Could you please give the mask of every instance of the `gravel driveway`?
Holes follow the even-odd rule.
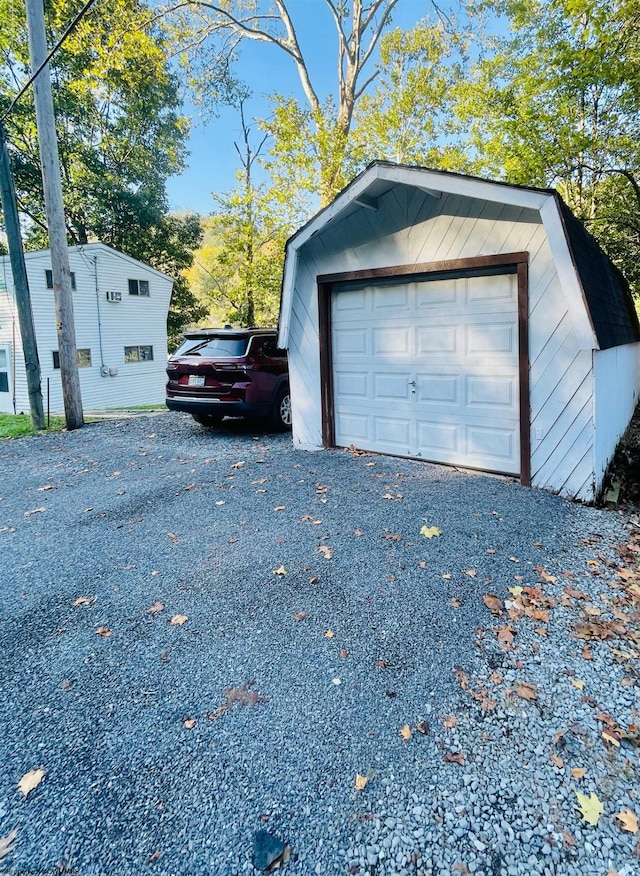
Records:
[[[638,876],[640,866],[632,816],[640,816],[638,792],[638,588],[630,571],[632,533],[622,515],[579,506],[511,482],[399,459],[337,451],[309,454],[293,450],[289,435],[255,434],[255,426],[231,423],[219,431],[205,431],[184,415],[168,414],[90,424],[80,431],[0,443],[0,841],[17,828],[14,850],[0,860],[0,873],[252,875],[252,841],[262,828],[288,845],[282,874],[553,876]],[[596,795],[604,810],[596,826],[581,817],[576,792]],[[46,774],[25,797],[17,783],[33,769]]]

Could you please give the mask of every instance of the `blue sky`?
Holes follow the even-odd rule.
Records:
[[[169,180],[167,188],[171,210],[194,210],[204,215],[215,207],[210,193],[226,191],[235,186],[238,157],[233,144],[240,134],[240,124],[237,111],[222,108],[218,117],[205,122],[193,114],[187,171]],[[290,0],[288,6],[297,31],[302,50],[308,61],[312,81],[321,98],[336,88],[337,78],[335,73],[337,52],[334,25],[324,0]],[[254,95],[246,108],[248,117],[262,117],[269,111],[265,95],[275,92],[302,96],[293,61],[275,46],[246,41],[242,49],[238,73],[251,89]],[[409,28],[434,10],[430,0],[399,0],[393,18],[393,25]]]

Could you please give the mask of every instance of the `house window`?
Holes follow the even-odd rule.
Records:
[[[77,364],[79,368],[91,367],[91,350],[86,348],[76,350]],[[52,351],[53,365],[54,370],[60,369],[60,364],[59,351]]]
[[[128,279],[128,283],[129,295],[149,297],[149,281],[145,280]]]
[[[53,274],[51,269],[45,270],[46,280],[46,289],[53,289]],[[76,277],[75,272],[70,272],[70,276],[71,286],[72,290],[76,291]]]
[[[133,346],[125,346],[124,353],[125,363],[139,362],[144,361],[153,361],[153,345],[135,345]]]

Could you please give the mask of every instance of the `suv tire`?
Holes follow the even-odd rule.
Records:
[[[290,389],[287,387],[280,390],[277,395],[270,418],[270,426],[279,431],[291,430],[292,419]]]

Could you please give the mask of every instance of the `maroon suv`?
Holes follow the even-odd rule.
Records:
[[[268,417],[272,428],[286,429],[291,427],[291,408],[287,356],[285,351],[277,347],[277,332],[273,329],[217,329],[213,328],[187,332],[183,343],[169,359],[167,369],[166,405],[171,410],[189,412],[200,425],[211,426],[218,424],[224,416]]]

